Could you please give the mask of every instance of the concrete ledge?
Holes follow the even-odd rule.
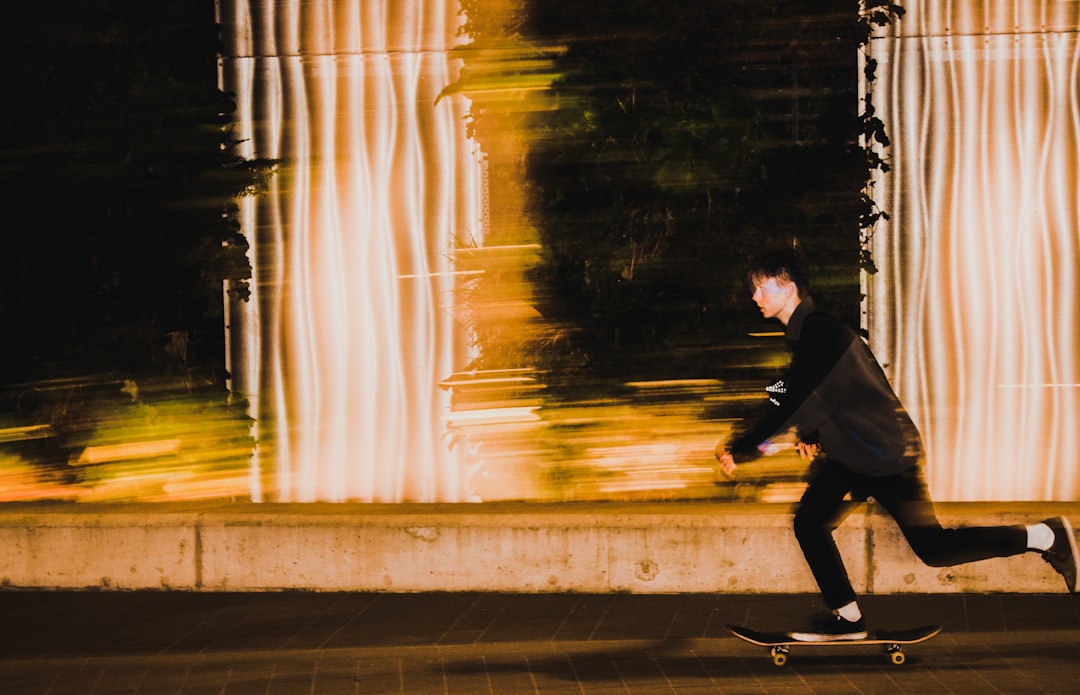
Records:
[[[175,504],[88,505],[70,504],[9,504],[0,506],[0,582],[4,588],[223,591],[329,590],[417,592],[423,591],[800,593],[817,591],[791,531],[791,510],[787,506],[688,502],[676,503],[487,504],[483,505]],[[983,561],[946,569],[926,567],[913,554],[891,520],[865,504],[856,508],[837,532],[838,543],[857,590],[862,593],[1061,592],[1062,579],[1036,554]],[[1080,521],[1080,502],[1060,503],[938,503],[938,514],[945,526],[1028,523],[1061,513]]]

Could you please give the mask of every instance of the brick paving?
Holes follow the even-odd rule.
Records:
[[[735,622],[761,629],[781,629],[817,610],[817,597],[802,595],[698,595],[431,593],[417,594],[345,593],[26,592],[0,591],[0,693],[15,695],[137,695],[488,694],[549,694],[857,693],[1072,693],[1080,691],[1080,597],[1067,595],[908,595],[863,597],[862,604],[871,628],[942,623],[945,632],[928,643],[908,647],[906,664],[893,666],[878,648],[867,646],[838,648],[806,647],[792,651],[787,666],[774,667],[766,650],[731,638],[723,626]]]

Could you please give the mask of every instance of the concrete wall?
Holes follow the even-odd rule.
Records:
[[[787,506],[693,503],[650,504],[334,505],[227,504],[152,505],[0,505],[0,582],[5,588],[236,591],[281,590],[583,592],[665,593],[670,592],[783,593],[816,591],[791,532],[791,511]],[[865,505],[856,508],[837,532],[838,543],[857,590],[864,593],[933,592],[1061,592],[1064,583],[1037,554],[977,562],[952,568],[929,568],[916,559],[891,520]],[[1080,503],[937,504],[938,514],[945,526],[1025,523],[1062,513],[1080,522]]]

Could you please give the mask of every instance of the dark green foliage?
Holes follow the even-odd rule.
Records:
[[[250,272],[244,238],[239,234],[232,204],[237,195],[257,184],[263,163],[239,161],[229,130],[234,104],[217,86],[218,37],[212,0],[62,2],[21,3],[6,11],[0,42],[0,81],[8,104],[0,113],[0,184],[6,207],[4,252],[0,257],[0,319],[4,328],[0,382],[8,383],[60,374],[99,371],[137,375],[164,373],[178,361],[168,348],[179,335],[187,339],[183,364],[213,373],[223,370],[222,280],[232,280],[241,295]]]
[[[886,146],[887,139],[874,114],[859,114],[858,52],[870,29],[903,11],[890,3],[874,2],[862,18],[852,1],[736,0],[709,3],[596,0],[524,3],[512,21],[494,22],[482,0],[468,1],[466,34],[482,43],[500,30],[537,46],[564,46],[552,67],[554,108],[532,114],[528,166],[533,220],[541,235],[542,259],[533,272],[540,312],[563,336],[536,353],[542,366],[631,377],[679,371],[678,360],[654,356],[680,354],[764,328],[742,285],[746,256],[769,246],[797,246],[810,262],[817,300],[852,323],[858,323],[860,266],[872,263],[864,251],[865,229],[881,214],[864,190],[871,167],[885,164],[859,142],[863,134]]]

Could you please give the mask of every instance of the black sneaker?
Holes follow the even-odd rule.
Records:
[[[1080,561],[1080,553],[1073,530],[1067,518],[1062,516],[1055,518],[1048,519],[1043,522],[1054,532],[1054,542],[1050,549],[1042,553],[1042,557],[1064,578],[1069,591],[1075,593],[1077,589],[1077,572]]]
[[[867,638],[868,634],[866,630],[864,618],[852,622],[833,612],[824,612],[812,618],[808,627],[787,633],[795,641],[819,642],[843,640],[858,640]]]

